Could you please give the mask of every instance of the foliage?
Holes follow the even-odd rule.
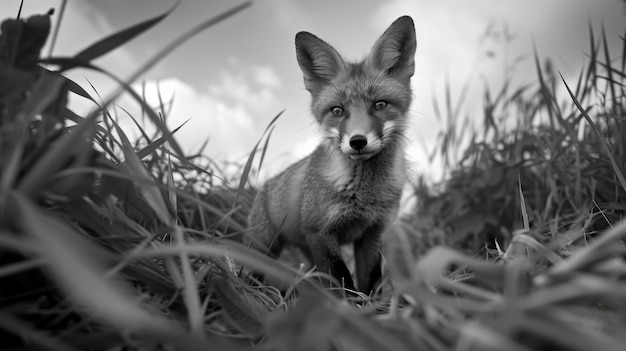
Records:
[[[427,219],[442,230],[449,244],[476,252],[484,242],[498,240],[506,246],[513,238],[515,229],[530,229],[534,238],[543,242],[551,242],[565,229],[576,228],[590,234],[607,229],[622,217],[626,198],[626,183],[623,175],[626,146],[624,112],[624,55],[618,61],[611,57],[604,31],[599,44],[590,25],[590,62],[580,72],[577,83],[567,82],[554,71],[554,66],[549,59],[542,66],[538,52],[534,53],[537,76],[537,84],[513,88],[508,81],[495,95],[488,90],[484,92],[483,121],[477,129],[459,127],[469,125],[468,121],[460,121],[460,112],[452,112],[444,119],[450,123],[439,136],[438,153],[443,160],[459,159],[443,191],[437,192],[423,184],[414,187],[420,202],[416,218]],[[447,106],[446,111],[461,111],[458,107]],[[460,140],[469,140],[468,145],[461,145]],[[528,218],[522,217],[525,210]]]

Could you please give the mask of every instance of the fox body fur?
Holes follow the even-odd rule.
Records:
[[[381,262],[380,243],[381,235],[396,217],[406,176],[403,143],[407,114],[412,98],[410,79],[414,72],[415,34],[412,18],[405,16],[396,20],[381,36],[363,61],[355,63],[345,61],[333,47],[307,31],[298,33],[295,40],[298,63],[303,73],[305,86],[312,96],[312,111],[324,134],[319,146],[309,155],[266,182],[255,198],[249,218],[249,240],[252,247],[277,257],[285,245],[297,246],[319,271],[328,273],[350,290],[355,288],[350,272],[341,256],[340,245],[353,243],[354,247],[355,268],[358,290],[369,294],[381,276]]]

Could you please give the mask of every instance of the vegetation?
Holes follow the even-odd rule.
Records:
[[[164,123],[167,108],[150,106],[130,86],[140,75],[186,39],[247,7],[247,3],[209,20],[179,37],[125,82],[91,62],[159,23],[169,12],[102,39],[72,57],[40,58],[40,52],[50,33],[49,15],[3,21],[0,36],[0,338],[4,349],[88,350],[92,349],[173,350],[329,350],[395,350],[624,350],[626,346],[626,265],[624,261],[626,222],[621,222],[626,200],[626,130],[625,111],[626,43],[615,60],[604,35],[589,29],[589,59],[576,82],[566,82],[535,53],[537,84],[516,88],[507,83],[497,94],[485,90],[483,121],[477,132],[469,128],[459,106],[445,105],[447,123],[435,154],[446,160],[452,172],[448,180],[437,187],[416,182],[417,206],[388,233],[384,244],[386,271],[381,289],[370,296],[354,294],[342,300],[314,284],[323,275],[277,262],[240,244],[236,239],[246,230],[245,217],[255,191],[246,182],[254,164],[262,164],[264,144],[269,138],[274,120],[241,169],[238,185],[224,182],[217,166],[197,155],[184,155]],[[109,107],[122,92],[132,96],[159,133],[130,142]],[[79,67],[103,72],[119,83],[119,90],[103,100],[97,100],[61,73]],[[77,94],[93,101],[96,110],[81,117],[67,108],[67,94]],[[254,267],[283,289],[258,282],[245,267]]]

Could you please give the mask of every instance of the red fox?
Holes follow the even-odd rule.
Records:
[[[354,243],[355,273],[359,291],[370,294],[381,276],[380,237],[396,217],[406,176],[403,142],[408,110],[412,99],[410,79],[414,72],[414,59],[416,44],[413,20],[408,15],[397,19],[381,36],[363,61],[355,63],[345,61],[334,48],[309,32],[299,32],[295,38],[297,61],[303,73],[305,87],[312,95],[312,111],[324,134],[319,146],[309,155],[266,182],[255,198],[249,217],[249,243],[258,250],[278,257],[285,244],[298,247],[319,271],[328,273],[351,291],[355,288],[350,272],[341,256],[340,245]]]

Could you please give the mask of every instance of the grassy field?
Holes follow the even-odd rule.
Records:
[[[464,114],[446,98],[438,118],[446,123],[433,156],[443,159],[450,174],[442,184],[428,184],[415,178],[413,194],[417,199],[415,207],[387,233],[383,245],[385,271],[380,289],[370,296],[356,295],[343,300],[313,284],[321,274],[270,259],[234,241],[246,230],[245,218],[255,191],[246,181],[262,163],[275,118],[236,175],[221,173],[219,165],[199,155],[184,155],[163,121],[167,118],[165,104],[150,106],[130,87],[139,76],[187,39],[246,8],[248,2],[199,25],[176,40],[125,81],[91,62],[159,23],[168,13],[138,24],[94,43],[73,57],[41,58],[40,50],[51,36],[49,15],[3,21],[0,42],[0,349],[15,350],[476,350],[626,350],[626,222],[622,221],[626,200],[626,94],[626,45],[611,53],[605,33],[590,25],[588,59],[576,81],[565,81],[547,60],[534,51],[536,82],[519,88],[507,83],[498,91],[485,91],[482,120],[476,128],[466,127],[477,117]],[[141,107],[142,116],[129,116],[136,121],[147,120],[158,127],[158,133],[129,141],[109,108],[120,94],[130,94]],[[94,97],[61,74],[78,67],[100,71],[119,83],[119,89],[108,97]],[[94,102],[95,111],[83,117],[67,109],[67,94],[78,94]],[[287,289],[260,283],[247,273],[252,266]]]

